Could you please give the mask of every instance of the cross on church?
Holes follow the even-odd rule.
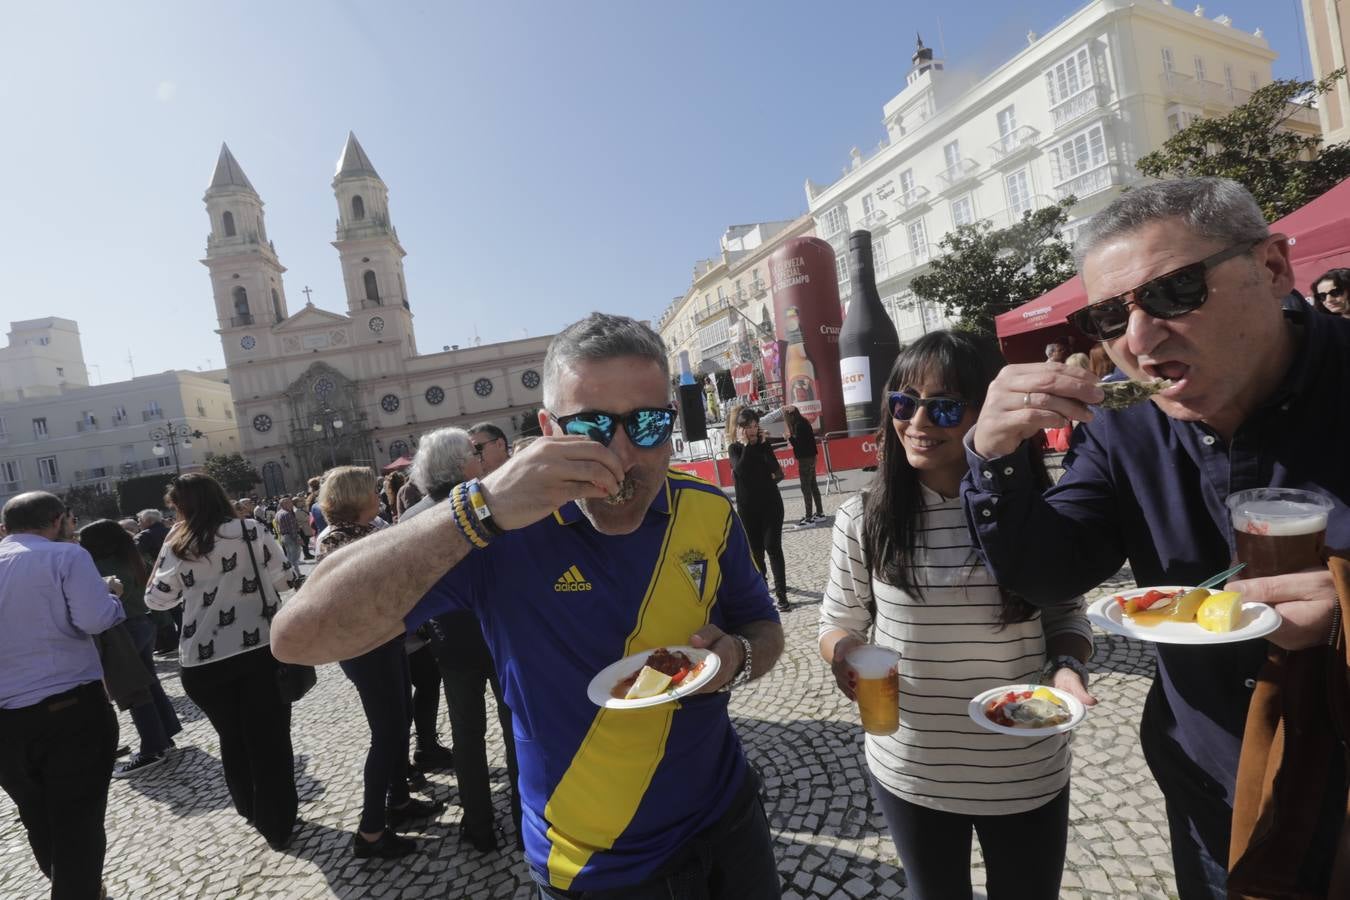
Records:
[[[306,295],[307,301],[307,305],[312,305],[312,300],[309,296],[312,294],[312,290],[307,286],[303,288],[302,293]]]

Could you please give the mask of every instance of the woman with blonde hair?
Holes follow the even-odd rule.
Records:
[[[397,858],[417,851],[416,841],[396,834],[392,827],[437,813],[442,805],[411,799],[408,782],[409,731],[411,722],[411,681],[404,637],[400,635],[366,653],[338,664],[358,691],[371,736],[365,762],[362,815],[351,845],[355,858]],[[379,510],[378,482],[373,471],[365,467],[345,466],[328,470],[320,486],[318,504],[328,524],[318,538],[319,565],[331,553],[372,533]]]
[[[219,735],[221,762],[234,808],[278,850],[289,846],[296,821],[298,804],[290,730],[291,710],[280,694],[277,679],[278,665],[270,650],[270,624],[280,606],[280,591],[294,584],[295,575],[274,538],[255,519],[238,517],[220,484],[206,474],[188,473],[172,480],[165,500],[179,518],[164,540],[144,597],[148,609],[165,610],[184,605],[180,645],[181,682],[186,694],[206,715]]]

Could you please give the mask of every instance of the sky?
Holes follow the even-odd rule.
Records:
[[[334,235],[333,169],[351,129],[389,187],[391,216],[404,247],[407,287],[421,352],[547,334],[595,309],[653,319],[689,286],[695,260],[717,255],[719,238],[729,224],[792,218],[806,211],[804,181],[836,181],[853,145],[868,153],[882,137],[881,106],[903,86],[917,31],[957,71],[985,75],[1024,47],[1029,28],[1044,33],[1083,4],[1074,0],[969,0],[960,6],[862,0],[838,4],[775,0],[428,2],[62,2],[0,3],[9,39],[0,63],[0,190],[0,249],[7,275],[0,322],[54,315],[78,321],[92,384],[136,374],[222,366],[208,272],[201,264],[209,224],[201,198],[225,140],[265,203],[267,229],[283,264],[290,312],[302,309],[306,285],[320,308],[346,311]],[[1276,77],[1308,77],[1299,0],[1208,0],[1206,16],[1229,15],[1243,31],[1261,27],[1276,53]]]

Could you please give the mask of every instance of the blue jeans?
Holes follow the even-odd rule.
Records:
[[[153,657],[157,628],[148,615],[141,615],[127,618],[125,625],[132,638],[138,654],[152,676],[150,687],[151,701],[132,707],[130,714],[140,739],[140,753],[146,755],[156,755],[165,751],[170,745],[172,738],[183,729],[173,707],[159,681],[155,670]]]

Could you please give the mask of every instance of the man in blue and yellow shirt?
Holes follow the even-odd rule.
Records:
[[[272,650],[282,659],[317,663],[350,656],[448,609],[472,609],[479,616],[513,715],[523,804],[526,853],[543,897],[779,897],[779,887],[767,822],[720,689],[764,675],[782,651],[782,632],[765,583],[752,561],[744,532],[725,495],[710,485],[669,470],[672,414],[665,349],[656,333],[629,318],[595,314],[559,333],[545,358],[543,437],[478,485],[490,515],[490,543],[448,503],[328,558],[273,624]],[[720,671],[698,696],[642,710],[601,710],[587,699],[587,684],[596,673],[617,659],[655,647],[680,644],[706,647],[719,656]],[[377,570],[387,585],[373,601],[363,586]]]

